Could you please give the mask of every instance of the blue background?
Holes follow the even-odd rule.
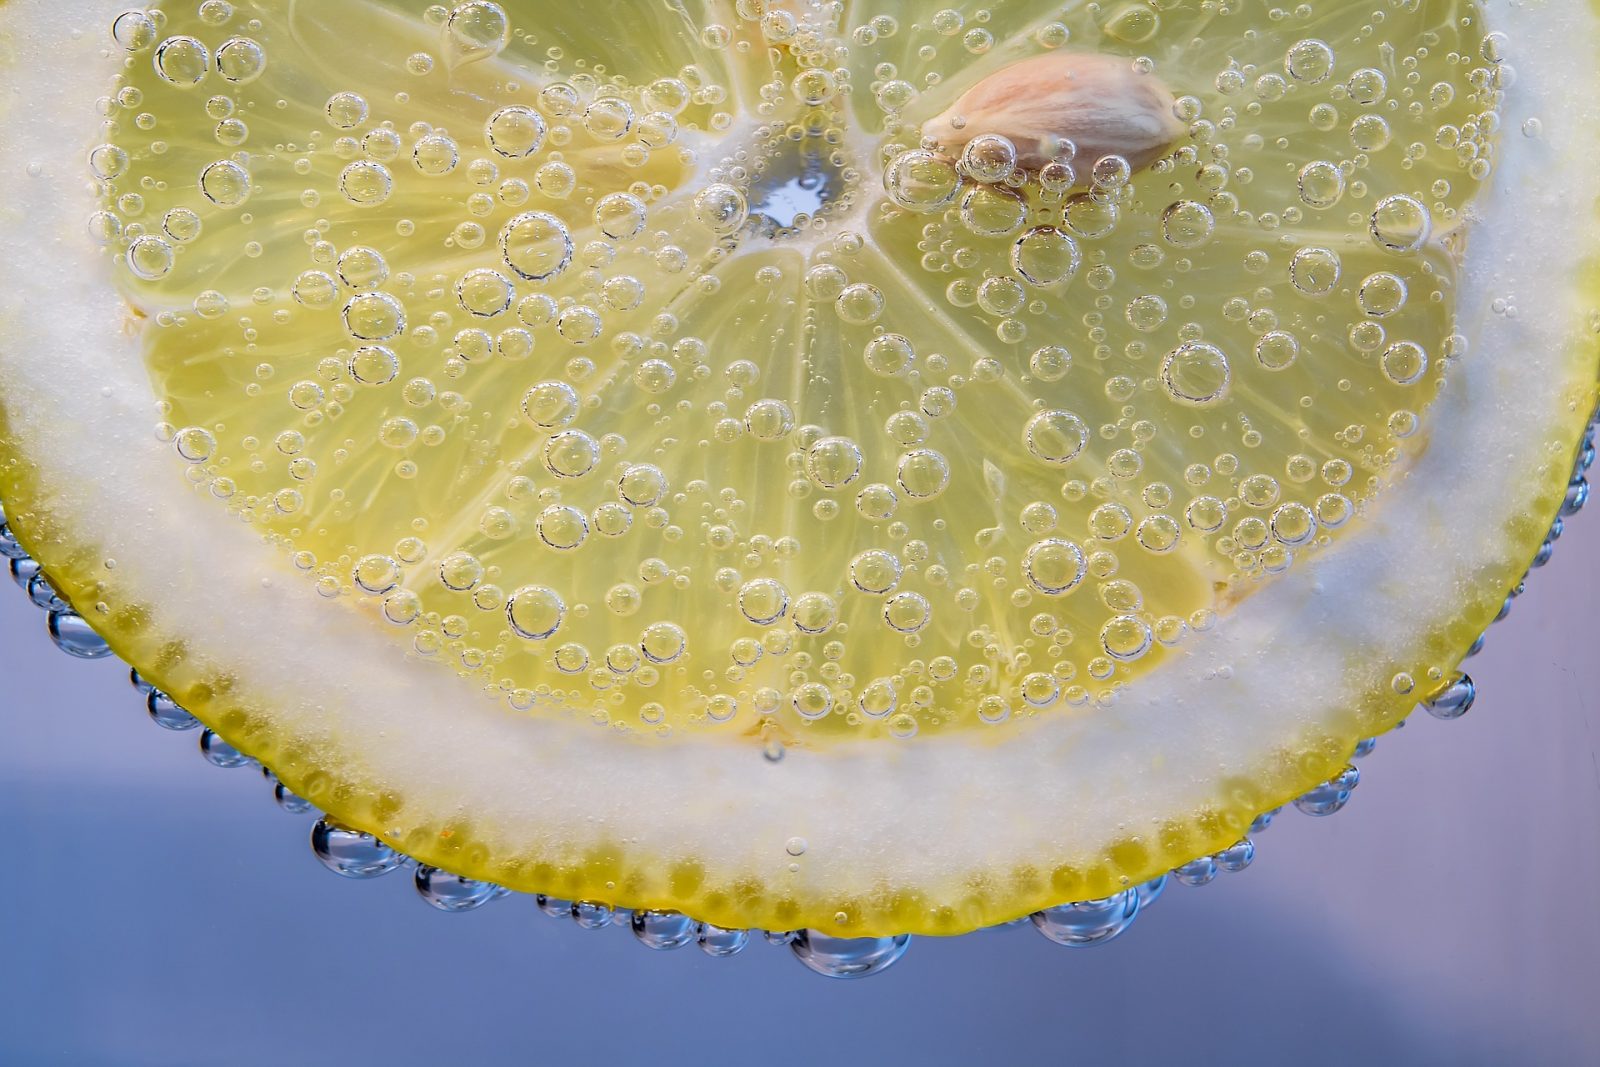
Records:
[[[338,879],[314,862],[307,845],[310,818],[280,812],[257,770],[218,770],[201,761],[191,735],[153,727],[115,662],[74,662],[51,648],[39,613],[11,588],[0,588],[0,677],[5,677],[0,792],[5,829],[5,902],[0,919],[0,1062],[7,1065],[668,1064],[918,1063],[1563,1064],[1600,1063],[1600,926],[1594,914],[1600,871],[1600,667],[1591,627],[1600,579],[1600,519],[1584,515],[1470,668],[1481,688],[1477,708],[1455,724],[1418,716],[1363,763],[1364,779],[1345,812],[1321,821],[1288,810],[1260,839],[1256,865],[1200,889],[1175,886],[1119,940],[1095,949],[1062,949],[1023,926],[951,940],[918,939],[894,969],[864,982],[825,981],[765,942],[723,961],[693,949],[652,953],[620,927],[590,932],[542,915],[528,897],[511,897],[464,916],[439,914],[418,901],[402,872],[365,884]]]

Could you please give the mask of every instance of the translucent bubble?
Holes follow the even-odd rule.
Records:
[[[857,554],[852,560],[849,569],[850,580],[856,589],[872,595],[881,595],[889,592],[897,586],[902,576],[902,563],[893,553],[880,549],[870,549]]]
[[[92,239],[102,245],[109,245],[117,242],[123,232],[122,221],[113,213],[104,210],[92,213],[88,219],[87,230]]]
[[[112,36],[115,42],[125,50],[131,52],[139,52],[149,48],[154,43],[158,33],[157,25],[145,11],[131,10],[117,16],[112,25]]]
[[[573,305],[562,310],[558,316],[555,327],[563,340],[575,345],[585,345],[597,340],[602,332],[604,324],[601,315],[592,308],[585,305]]]
[[[1161,369],[1161,379],[1167,391],[1173,398],[1195,404],[1207,404],[1221,399],[1226,395],[1230,382],[1230,367],[1226,356],[1220,349],[1207,343],[1195,341],[1185,343],[1167,355]]]
[[[347,828],[323,818],[314,825],[311,836],[312,848],[319,861],[328,869],[346,878],[365,879],[380,876],[398,868],[404,864],[406,857],[370,834]]]
[[[512,630],[518,637],[530,640],[546,640],[557,632],[565,617],[566,605],[558,593],[546,586],[532,585],[519,588],[507,599],[505,611]]]
[[[345,91],[333,94],[326,103],[325,111],[331,125],[339,129],[352,129],[364,123],[368,115],[368,105],[364,98],[357,93]]]
[[[1352,146],[1362,152],[1377,152],[1386,147],[1392,141],[1392,132],[1386,120],[1377,114],[1361,115],[1351,123],[1349,133]]]
[[[1351,99],[1357,103],[1365,106],[1375,104],[1382,100],[1387,90],[1387,80],[1382,71],[1371,67],[1358,70],[1351,75],[1345,84]]]
[[[738,606],[745,618],[756,625],[769,625],[781,619],[788,612],[789,596],[787,591],[779,581],[768,578],[759,578],[743,583],[738,596]]]
[[[1319,247],[1308,247],[1297,250],[1290,264],[1290,279],[1295,288],[1306,295],[1321,296],[1331,293],[1337,285],[1341,271],[1341,263],[1337,254],[1330,249]]]
[[[1077,244],[1072,237],[1053,227],[1042,226],[1034,228],[1017,240],[1011,251],[1012,264],[1017,273],[1029,284],[1039,287],[1053,286],[1069,280],[1077,273],[1081,262],[1081,254]]]
[[[1166,553],[1176,548],[1181,538],[1181,530],[1176,520],[1164,513],[1148,516],[1140,521],[1136,531],[1136,539],[1143,548],[1152,553]]]
[[[452,172],[459,163],[459,150],[454,140],[445,135],[435,133],[426,135],[418,140],[414,146],[412,155],[414,167],[421,173],[430,176],[441,176]]]
[[[496,898],[500,891],[495,885],[451,873],[426,865],[418,865],[413,877],[413,884],[419,896],[432,907],[448,913],[458,913],[476,909]]]
[[[1337,164],[1329,161],[1314,161],[1301,168],[1298,177],[1298,187],[1300,198],[1306,205],[1316,208],[1327,208],[1336,205],[1342,198],[1346,189],[1346,182],[1343,172]]]
[[[485,125],[486,144],[497,154],[508,159],[521,159],[531,155],[541,147],[546,134],[546,124],[538,112],[528,106],[512,105],[496,110]]]
[[[609,97],[596,100],[585,109],[583,117],[584,128],[594,139],[605,142],[620,140],[628,135],[634,124],[634,112],[627,102],[617,98]]]
[[[1291,502],[1279,506],[1273,513],[1270,523],[1272,535],[1281,543],[1294,547],[1308,543],[1317,533],[1317,521],[1311,509],[1298,502]]]
[[[367,592],[374,594],[386,594],[399,585],[402,575],[399,564],[391,557],[379,554],[373,554],[362,557],[354,567],[353,578],[357,586]]]
[[[1269,331],[1261,336],[1257,341],[1255,352],[1258,362],[1268,370],[1282,370],[1292,365],[1298,356],[1300,348],[1298,340],[1290,333],[1282,331]]]
[[[1035,590],[1048,596],[1060,596],[1070,592],[1080,584],[1086,574],[1087,562],[1082,549],[1073,542],[1058,538],[1046,538],[1032,544],[1025,553],[1022,566],[1024,577]]]
[[[1428,210],[1421,202],[1408,195],[1396,194],[1382,199],[1370,216],[1370,233],[1380,246],[1397,253],[1408,254],[1420,250],[1430,237],[1432,220]]]
[[[1089,429],[1082,419],[1068,411],[1053,409],[1035,413],[1024,426],[1023,439],[1030,454],[1046,463],[1060,465],[1068,464],[1080,454],[1088,441]]]
[[[400,367],[398,357],[392,349],[379,345],[365,345],[357,348],[349,359],[348,368],[353,379],[360,384],[371,386],[379,386],[390,383],[397,377]]]
[[[1408,295],[1407,284],[1399,275],[1387,272],[1379,272],[1368,276],[1362,283],[1358,293],[1359,304],[1366,315],[1376,318],[1383,318],[1398,312],[1405,304]]]
[[[103,144],[90,151],[89,160],[91,170],[98,179],[105,180],[114,179],[126,171],[129,161],[126,151],[115,145]]]
[[[565,430],[555,434],[545,443],[543,454],[546,467],[557,476],[565,478],[577,478],[586,475],[594,468],[599,458],[599,446],[593,437],[581,430]]]
[[[1119,615],[1108,621],[1102,628],[1100,638],[1102,646],[1108,655],[1119,661],[1128,662],[1142,657],[1152,647],[1153,635],[1150,626],[1136,615]]]
[[[875,322],[883,313],[886,302],[880,289],[868,283],[855,283],[845,287],[835,300],[835,309],[840,319],[853,325],[864,326]]]
[[[324,308],[332,305],[338,294],[338,285],[334,278],[323,271],[307,271],[299,275],[292,287],[292,297],[303,306],[311,308]]]
[[[698,193],[694,201],[696,216],[700,223],[718,235],[727,236],[742,230],[748,217],[748,204],[743,194],[733,186],[723,183],[713,183]]]
[[[699,924],[691,918],[675,911],[654,911],[640,910],[632,913],[630,924],[634,934],[639,941],[652,949],[663,950],[675,949],[695,941],[699,932]]]
[[[838,610],[833,598],[824,593],[810,592],[800,596],[794,602],[792,615],[796,628],[804,633],[813,634],[823,633],[832,628],[838,617]]]
[[[912,499],[925,500],[937,497],[948,487],[950,475],[948,463],[940,453],[931,449],[917,449],[904,454],[897,465],[896,482],[902,493]]]
[[[467,272],[457,281],[456,290],[457,300],[462,309],[476,317],[489,318],[509,311],[515,292],[512,282],[497,271],[482,268]]]
[[[509,44],[511,35],[510,20],[501,5],[490,0],[471,0],[454,5],[445,21],[443,32],[447,53],[453,65],[478,61],[497,55]]]
[[[645,228],[647,211],[645,203],[637,197],[627,193],[614,193],[601,198],[594,210],[595,222],[603,234],[614,240],[624,240],[637,236]]]
[[[243,166],[231,160],[211,163],[203,169],[199,178],[199,190],[213,203],[221,207],[234,207],[243,203],[250,195],[252,187],[250,172]]]
[[[893,488],[880,482],[865,486],[857,495],[856,502],[857,511],[862,517],[875,522],[885,522],[892,518],[898,506],[898,498]]]
[[[787,403],[776,399],[762,399],[751,404],[746,412],[744,420],[746,431],[754,438],[764,441],[775,441],[787,436],[795,428],[795,415]]]
[[[337,270],[341,282],[352,289],[360,291],[374,289],[383,284],[389,277],[389,268],[382,255],[375,249],[363,246],[355,246],[338,255]]]
[[[901,334],[881,334],[867,343],[864,354],[866,365],[873,373],[882,377],[895,377],[903,375],[913,367],[915,359],[915,351],[910,341]]]
[[[960,210],[963,225],[976,236],[991,237],[1006,236],[1015,233],[1027,218],[1027,204],[1021,196],[1008,188],[984,185],[972,187],[963,197]]]
[[[904,209],[919,213],[929,213],[941,211],[955,200],[961,184],[960,174],[950,161],[928,150],[914,149],[897,155],[887,167],[884,178],[884,188],[893,202]]]
[[[406,315],[404,307],[397,298],[387,293],[361,293],[346,303],[343,314],[346,329],[355,339],[369,341],[386,341],[401,334],[406,329]]]
[[[1413,384],[1422,377],[1428,366],[1428,357],[1426,351],[1419,345],[1410,341],[1400,341],[1389,346],[1383,354],[1381,361],[1382,370],[1386,377],[1396,384],[1401,385]]]
[[[265,49],[255,40],[245,37],[232,37],[218,47],[215,58],[218,73],[227,81],[234,84],[246,84],[260,77],[268,63]]]
[[[479,584],[484,575],[484,567],[476,557],[466,552],[454,552],[447,555],[440,561],[439,568],[440,582],[449,590],[462,592],[469,591]]]
[[[181,244],[190,243],[199,237],[202,229],[202,223],[199,215],[190,209],[181,207],[170,209],[163,218],[162,229],[171,240]]]
[[[528,212],[512,217],[501,232],[500,247],[504,261],[520,277],[529,281],[546,281],[558,275],[570,264],[574,250],[572,239],[565,225],[555,216],[542,212]]]
[[[1070,370],[1072,359],[1070,352],[1060,345],[1046,345],[1035,350],[1030,357],[1029,368],[1033,375],[1046,382],[1060,381]]]
[[[358,206],[373,206],[385,202],[392,192],[393,180],[389,170],[382,164],[366,160],[349,163],[342,171],[339,178],[339,189],[347,201]]]
[[[1162,221],[1163,235],[1168,242],[1180,248],[1196,248],[1206,243],[1215,231],[1215,220],[1210,210],[1204,205],[1194,201],[1183,200],[1172,204],[1163,212]]]
[[[1018,156],[1015,145],[1006,137],[996,134],[981,134],[968,142],[961,155],[961,169],[975,181],[988,184],[1003,182],[1017,170]]]
[[[929,621],[931,610],[927,599],[917,592],[903,592],[894,595],[885,602],[883,614],[886,623],[893,629],[901,633],[909,634],[919,632]]]
[[[136,277],[148,281],[153,281],[163,277],[170,272],[174,264],[175,254],[171,246],[159,237],[146,235],[138,238],[129,245],[126,255],[126,261],[130,270]]]
[[[668,482],[666,475],[659,467],[651,464],[630,464],[618,478],[618,494],[624,502],[636,507],[649,507],[658,503],[667,492]]]
[[[791,703],[797,713],[805,720],[816,720],[827,716],[833,709],[833,697],[828,687],[820,683],[805,683],[795,687],[791,695]]]
[[[189,427],[179,431],[174,438],[175,447],[179,454],[190,463],[203,463],[211,457],[216,447],[216,439],[210,432],[200,427]]]
[[[583,512],[570,505],[551,505],[541,511],[535,521],[536,533],[542,542],[552,548],[565,551],[577,548],[587,539],[589,532],[588,521]]]
[[[1296,81],[1308,84],[1317,84],[1327,79],[1332,73],[1335,63],[1335,54],[1333,49],[1323,41],[1315,39],[1304,39],[1291,46],[1285,54],[1285,68],[1288,75]]]
[[[658,622],[646,627],[641,635],[640,648],[645,658],[654,664],[667,664],[675,662],[684,654],[687,644],[687,638],[682,628],[672,622]]]
[[[863,458],[860,448],[849,437],[832,436],[819,439],[807,452],[806,461],[807,474],[820,488],[831,491],[844,488],[856,480],[861,474]]]
[[[791,88],[798,100],[808,106],[819,106],[837,94],[839,87],[837,78],[832,72],[822,68],[809,68],[802,71],[792,79]]]
[[[192,37],[180,35],[167,38],[158,45],[154,57],[154,68],[160,78],[178,88],[187,89],[199,85],[206,77],[210,69],[211,59],[209,51],[200,41]]]

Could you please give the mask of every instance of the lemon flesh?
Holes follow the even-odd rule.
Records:
[[[1337,772],[1353,748],[1445,684],[1545,535],[1595,398],[1594,178],[1584,158],[1597,77],[1574,48],[1596,29],[1588,5],[1378,4],[1268,17],[1266,6],[997,4],[979,7],[611,4],[547,11],[530,4],[188,3],[149,9],[10,1],[5,32],[0,484],[8,521],[78,610],[148,677],[323,810],[448,870],[558,896],[681,910],[724,926],[951,933],[1116,890],[1235,841],[1254,816]],[[1185,131],[1161,160],[1139,172],[1077,159],[1073,179],[961,172],[919,141],[921,126],[982,77],[1053,49],[1121,56],[1171,87]]]

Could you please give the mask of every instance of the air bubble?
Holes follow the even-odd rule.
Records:
[[[1431,236],[1432,221],[1428,209],[1419,201],[1407,195],[1397,194],[1381,200],[1370,216],[1369,228],[1374,240],[1382,247],[1396,253],[1407,254],[1419,251]]]
[[[1288,48],[1285,58],[1285,68],[1290,77],[1299,82],[1313,85],[1325,81],[1332,73],[1335,62],[1335,51],[1323,41],[1315,39],[1304,39]]]
[[[1062,410],[1048,410],[1034,414],[1024,426],[1023,440],[1030,454],[1043,462],[1055,465],[1064,465],[1075,459],[1087,444],[1089,433],[1087,425],[1075,414]]]
[[[158,280],[168,274],[174,265],[175,254],[171,246],[160,238],[146,235],[138,238],[129,245],[126,255],[126,261],[131,272],[138,278],[148,281]]]
[[[725,183],[713,183],[698,193],[694,201],[696,217],[701,224],[720,236],[732,235],[742,229],[748,217],[749,208],[744,195],[737,189]]]
[[[250,195],[252,189],[251,176],[244,166],[230,159],[210,164],[203,169],[199,178],[199,190],[213,203],[221,207],[234,207],[243,203]]]
[[[1228,391],[1231,373],[1226,355],[1214,345],[1195,341],[1185,343],[1167,355],[1161,369],[1161,379],[1169,395],[1178,400],[1195,404],[1209,404],[1222,399]]]
[[[635,237],[643,231],[646,223],[646,206],[639,198],[627,193],[614,193],[601,198],[594,210],[594,220],[604,235],[614,240],[625,240]]]
[[[368,104],[361,95],[346,91],[333,94],[326,103],[325,111],[331,125],[338,129],[352,129],[364,123],[368,115]]]
[[[555,634],[562,624],[567,608],[559,594],[548,587],[535,585],[519,588],[507,599],[505,612],[512,631],[519,637],[529,640],[546,640]]]
[[[455,5],[447,16],[443,29],[443,36],[450,65],[454,66],[479,61],[497,55],[509,44],[511,36],[510,20],[501,5],[490,0],[470,0]]]
[[[205,80],[211,65],[211,54],[200,41],[192,37],[179,35],[167,38],[156,49],[154,60],[155,71],[163,80],[180,89],[193,88]]]
[[[541,147],[546,135],[546,125],[543,118],[532,108],[520,105],[513,105],[498,109],[489,119],[485,128],[486,143],[497,155],[510,159],[521,159],[530,156]]]
[[[1050,287],[1069,280],[1080,270],[1081,254],[1077,244],[1072,237],[1053,227],[1044,226],[1035,228],[1019,238],[1012,248],[1011,257],[1013,267],[1026,282],[1037,287]]]
[[[771,578],[760,578],[746,582],[739,591],[738,605],[741,612],[748,621],[757,625],[769,625],[784,617],[789,607],[789,594],[782,584]]]
[[[367,341],[387,341],[403,333],[406,327],[406,316],[404,307],[398,299],[387,293],[377,292],[357,295],[347,302],[343,311],[343,318],[347,332],[355,339]]]
[[[362,160],[348,164],[340,174],[339,187],[345,199],[358,206],[373,206],[384,203],[392,193],[393,180],[389,170],[380,163]]]
[[[1080,584],[1087,572],[1087,561],[1082,549],[1074,543],[1060,538],[1049,538],[1034,542],[1025,553],[1022,566],[1024,576],[1035,590],[1048,596],[1061,596],[1070,592]]]
[[[266,52],[258,42],[246,37],[233,37],[218,47],[215,58],[218,73],[227,81],[233,84],[246,84],[260,77],[267,64]]]
[[[930,213],[942,210],[954,201],[960,187],[960,176],[954,165],[942,156],[924,149],[914,149],[898,155],[889,165],[884,175],[884,188],[893,202],[904,209],[919,213]]]
[[[1184,200],[1174,203],[1163,212],[1162,229],[1165,240],[1176,247],[1188,249],[1198,247],[1209,241],[1215,230],[1215,218],[1206,206],[1197,202]]]
[[[125,12],[117,16],[112,25],[112,36],[115,42],[125,50],[131,52],[141,52],[153,45],[158,34],[158,29],[153,19],[146,12],[134,10]]]

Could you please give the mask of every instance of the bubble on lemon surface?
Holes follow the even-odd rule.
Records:
[[[1289,19],[1262,29],[1245,52],[1194,40],[1195,5],[1102,4],[1036,27],[954,10],[846,32],[831,56],[827,25],[783,5],[750,5],[686,35],[680,53],[615,54],[602,67],[516,4],[458,3],[385,15],[367,61],[341,52],[322,85],[289,84],[303,70],[281,19],[207,21],[197,9],[120,16],[108,42],[128,58],[105,128],[80,157],[103,200],[90,225],[137,304],[177,311],[147,335],[148,358],[190,478],[308,564],[319,590],[358,591],[439,663],[501,686],[520,715],[604,712],[608,729],[754,731],[815,745],[849,732],[905,739],[1087,706],[1183,647],[1196,617],[1332,544],[1426,432],[1433,381],[1449,373],[1456,268],[1445,245],[1493,156],[1494,79],[1463,26],[1440,29],[1454,44],[1386,59],[1384,30],[1360,41]],[[982,78],[972,57],[1003,67],[1002,40],[1023,52],[1081,45],[1147,64],[1176,89],[1183,134],[1147,166],[1114,151],[1092,158],[1064,135],[1041,164],[1004,133],[980,134],[947,154],[912,124]],[[372,555],[397,561],[397,584],[369,592],[354,567]],[[251,355],[203,370],[204,354],[245,344]],[[414,561],[396,548],[396,529],[428,542]]]

